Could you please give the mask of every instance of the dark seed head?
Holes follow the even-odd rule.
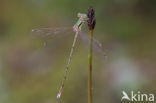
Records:
[[[88,15],[87,13],[88,19],[88,21],[87,19],[89,29],[92,30],[94,29],[96,23],[95,14],[93,7],[90,7],[88,10]]]

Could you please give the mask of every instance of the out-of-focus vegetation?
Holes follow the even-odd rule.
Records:
[[[120,103],[122,90],[129,91],[134,90],[139,90],[145,93],[154,93],[156,89],[156,21],[156,0],[99,0],[95,1],[87,0],[75,0],[77,1],[69,0],[1,0],[0,3],[0,103],[75,103],[87,103],[87,76],[88,64],[87,51],[84,45],[79,41],[77,42],[71,64],[71,68],[64,89],[61,100],[57,100],[56,96],[59,89],[64,72],[72,41],[73,36],[69,36],[61,38],[53,39],[51,40],[55,42],[49,44],[48,48],[43,48],[44,40],[35,38],[30,35],[30,31],[34,28],[71,26],[77,21],[77,13],[80,12],[85,13],[90,5],[94,6],[97,22],[93,36],[103,43],[104,49],[108,56],[106,60],[102,61],[99,60],[100,54],[94,54],[93,79],[93,93],[94,103]]]

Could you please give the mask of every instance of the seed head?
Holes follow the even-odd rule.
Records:
[[[87,17],[88,15],[88,21],[87,19],[89,29],[92,30],[94,29],[96,23],[95,14],[93,7],[90,7],[88,10]]]

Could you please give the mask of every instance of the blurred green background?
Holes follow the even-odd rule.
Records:
[[[122,91],[139,91],[142,93],[155,93],[156,89],[156,0],[86,0],[1,0],[0,3],[0,103],[87,103],[87,78],[88,66],[87,49],[81,41],[77,42],[73,56],[69,73],[61,99],[59,101],[56,97],[64,74],[68,56],[69,54],[73,36],[69,36],[55,39],[56,38],[51,39],[48,47],[44,47],[45,40],[41,38],[35,38],[30,35],[30,33],[33,28],[56,27],[62,27],[73,26],[78,18],[77,17],[78,12],[86,13],[91,4],[95,10],[97,23],[95,28],[94,35],[95,38],[102,42],[104,49],[107,55],[107,59],[101,61],[101,55],[96,53],[94,55],[93,70],[93,99],[94,103],[120,103],[121,101]]]

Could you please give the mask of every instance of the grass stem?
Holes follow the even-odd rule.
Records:
[[[90,30],[90,41],[89,54],[88,56],[89,60],[89,64],[88,75],[88,103],[92,103],[92,48],[93,34],[93,30]]]

